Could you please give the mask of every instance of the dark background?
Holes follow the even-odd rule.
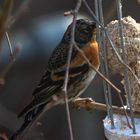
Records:
[[[32,96],[32,92],[37,85],[47,63],[47,61],[54,47],[58,44],[62,37],[68,25],[71,21],[71,17],[64,17],[63,14],[64,12],[72,9],[75,7],[76,1],[74,0],[66,1],[68,0],[32,0],[29,6],[27,13],[22,15],[12,27],[9,32],[12,43],[14,50],[18,41],[22,46],[21,53],[17,57],[16,61],[8,73],[5,78],[5,84],[2,86],[0,86],[0,132],[10,135],[22,125],[22,118],[18,119],[16,115],[31,101]],[[69,140],[69,134],[66,115],[64,104],[63,106],[59,106],[47,112],[43,117],[41,121],[42,125],[37,127],[31,131],[26,139],[31,140]],[[74,137],[75,140],[105,140],[103,129],[103,120],[106,114],[99,111],[87,111],[83,109],[79,110],[73,109],[70,104],[71,110],[71,114]],[[97,75],[87,90],[82,96],[85,97],[91,97],[95,100],[99,102],[104,102],[104,96],[102,86],[102,79]],[[123,16],[131,15],[138,23],[140,20],[139,12],[140,6],[136,0],[130,1],[123,0]],[[116,9],[115,2],[111,0],[103,1],[104,19],[106,24],[112,20],[116,19]],[[0,70],[2,71],[8,63],[9,59],[9,54],[6,43],[4,40],[3,47],[0,53]],[[91,18],[90,15],[84,6],[82,6],[79,14],[79,18]],[[121,78],[119,75],[111,75],[111,79],[118,87],[122,89],[120,82]],[[15,0],[12,12],[12,16],[16,13],[18,8],[24,0]],[[117,98],[112,90],[113,100],[113,104],[121,104],[115,99]],[[93,10],[94,10],[94,0],[88,0]],[[0,0],[0,4],[3,2]]]

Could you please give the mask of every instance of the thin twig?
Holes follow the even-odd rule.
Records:
[[[101,70],[101,74],[102,72],[105,76],[105,70],[103,60],[104,59],[102,53],[102,48],[101,50],[102,45],[101,36],[101,31],[98,24],[96,24],[96,32],[97,36],[96,34],[97,38],[97,42],[99,42],[99,45],[101,52],[100,58],[101,62],[100,61],[101,65],[100,63]],[[107,106],[107,115],[111,118],[110,110],[110,106],[109,101],[107,94],[107,85],[105,81],[103,80],[102,79],[103,89],[104,93],[103,91],[105,98],[105,102]],[[95,6],[95,13],[98,20],[99,18],[99,4],[98,6],[99,1],[98,0],[94,0]]]
[[[68,53],[67,63],[66,66],[66,70],[64,82],[62,90],[63,91],[65,96],[65,100],[66,110],[68,123],[70,135],[70,139],[73,140],[74,140],[72,127],[70,113],[68,102],[68,92],[67,94],[68,86],[69,72],[69,68],[72,54],[73,46],[74,35],[75,31],[75,27],[77,15],[76,14],[78,13],[73,14],[73,16],[72,28],[71,33],[71,38],[69,48],[70,46]]]
[[[109,73],[107,59],[107,51],[105,45],[105,35],[103,31],[101,29],[100,31],[100,44],[101,46],[99,47],[103,48],[101,50],[102,54],[101,54],[103,58],[102,61],[104,69],[105,76],[109,79]],[[112,98],[111,89],[110,85],[105,82],[106,88],[106,90],[104,94],[107,94],[108,96],[108,101],[109,105],[108,108],[109,112],[109,116],[111,120],[111,128],[113,129],[115,128],[114,123],[113,113],[112,106]],[[98,0],[99,13],[100,21],[103,25],[104,27],[104,22],[103,11],[102,6],[103,8],[102,4],[102,0]]]
[[[105,34],[100,28],[100,39],[99,39],[101,51],[101,59],[102,57],[101,67],[104,73],[103,73],[109,80],[109,73],[107,60],[107,56],[105,44]],[[104,81],[103,80],[104,91],[105,99],[109,101],[106,101],[108,109],[108,116],[110,117],[111,123],[111,128],[113,129],[115,128],[114,123],[113,113],[112,106],[112,99],[111,88],[109,84],[108,84]],[[98,0],[97,3],[98,1],[99,15],[99,19],[98,17],[99,21],[103,24],[104,27],[104,23],[103,8],[102,10],[103,6],[102,4],[103,4],[102,0]],[[106,99],[107,98],[109,99]]]
[[[72,140],[74,139],[73,134],[71,120],[69,108],[68,101],[68,87],[69,71],[70,64],[72,53],[73,47],[75,40],[75,31],[76,23],[77,15],[82,3],[82,0],[78,0],[74,11],[72,12],[71,13],[73,13],[72,29],[71,31],[70,46],[68,53],[67,63],[66,68],[65,78],[62,90],[63,91],[65,95],[65,99],[66,109],[68,122],[70,135],[70,139]],[[68,13],[70,14],[70,12]],[[66,13],[65,14],[66,16]]]
[[[118,19],[119,33],[121,40],[120,39],[121,43],[122,51],[122,56],[125,63],[126,65],[127,63],[127,57],[125,53],[125,42],[123,34],[123,30],[121,29],[123,29],[122,20],[121,21],[122,17],[122,9],[121,0],[116,0],[117,9]],[[133,115],[132,104],[131,97],[131,93],[130,82],[128,76],[128,70],[125,66],[124,72],[124,76],[126,89],[127,92],[126,92],[128,99],[130,110],[131,121],[133,128],[133,134],[136,134],[135,121]]]
[[[102,72],[105,76],[105,70],[103,60],[104,59],[102,53],[102,48],[101,50],[102,45],[101,36],[101,31],[98,24],[96,24],[96,35],[97,33],[96,37],[97,35],[96,39],[97,37],[97,42],[99,42],[99,45],[101,52],[100,58],[101,62],[100,66],[101,68],[101,74]],[[105,101],[107,106],[107,115],[110,116],[110,107],[108,98],[107,93],[107,86],[105,80],[102,80],[103,84],[103,89],[104,93],[103,91],[105,97]],[[95,13],[98,20],[99,18],[99,4],[98,6],[99,1],[98,0],[94,0],[95,6]]]
[[[115,54],[117,57],[120,63],[130,71],[136,80],[139,86],[140,86],[140,81],[138,77],[137,77],[133,71],[122,59],[116,49],[111,39],[110,38],[110,37],[106,29],[100,22],[97,18],[92,10],[86,1],[87,0],[82,0],[85,5],[93,18],[96,22],[97,23],[100,25],[106,36],[112,48],[115,53]]]
[[[11,42],[9,37],[8,32],[5,32],[6,39],[8,44],[10,55],[11,60],[15,61],[14,60],[13,50],[12,47]]]

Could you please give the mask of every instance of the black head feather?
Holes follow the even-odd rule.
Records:
[[[95,22],[94,22],[90,20],[80,19],[76,21],[75,35],[75,39],[76,43],[83,44],[88,43],[91,39],[93,35],[93,33],[94,33],[96,29],[96,25]],[[72,22],[68,27],[66,33],[64,34],[63,41],[69,42],[71,37]]]

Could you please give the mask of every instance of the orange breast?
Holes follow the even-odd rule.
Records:
[[[82,49],[86,56],[90,61],[92,65],[96,68],[98,68],[100,63],[99,59],[99,55],[98,44],[95,40],[91,42],[86,44],[87,45],[82,48],[84,49]],[[84,61],[85,63],[85,60],[82,55],[82,54],[79,53],[74,59],[72,63],[71,62],[71,67],[77,66],[78,65],[83,64]]]
[[[92,65],[96,68],[98,68],[100,63],[99,60],[99,56],[98,43],[96,41],[92,41],[92,42],[85,44],[87,45],[82,48],[84,49],[82,49],[84,53],[89,60]],[[80,52],[78,54],[71,63],[70,66],[71,67],[76,67],[81,65],[86,62],[86,61]],[[51,77],[53,80],[57,80],[64,79],[64,76],[59,76],[54,74],[56,73],[53,73],[52,72]],[[70,77],[74,77],[76,75],[69,75]],[[76,76],[78,74],[77,72]],[[63,66],[64,67],[67,65]]]

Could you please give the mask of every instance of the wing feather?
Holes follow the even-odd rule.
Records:
[[[48,102],[52,96],[54,94],[55,94],[60,91],[62,87],[64,82],[66,69],[66,65],[69,48],[69,44],[63,44],[61,41],[60,45],[58,45],[52,54],[51,58],[49,59],[48,64],[46,70],[43,75],[38,86],[37,87],[34,91],[33,94],[34,97],[31,103],[22,111],[20,115],[24,115],[24,114],[41,105]],[[82,77],[84,73],[88,71],[89,67],[85,62],[82,63],[74,67],[70,67],[69,72],[69,79],[68,86],[74,82],[78,80]],[[76,57],[78,52],[76,51],[78,50],[73,49],[71,61],[73,61]]]

